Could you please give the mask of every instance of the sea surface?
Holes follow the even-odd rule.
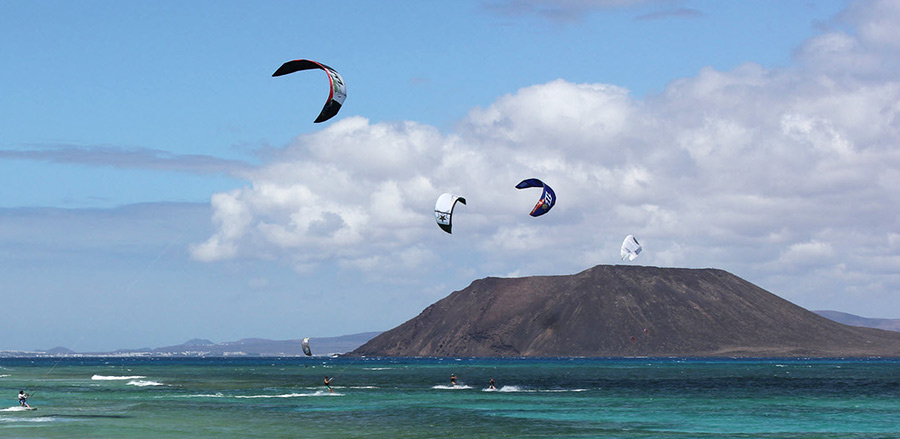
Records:
[[[572,358],[524,359],[414,358],[303,358],[82,358],[0,359],[0,404],[0,438],[546,438],[900,438],[900,359],[594,359]],[[19,389],[33,394],[29,401],[36,411],[21,411],[16,408]],[[332,393],[322,384],[325,375],[335,377]],[[497,381],[497,391],[485,390],[491,377]],[[450,374],[456,374],[458,386],[450,386]]]

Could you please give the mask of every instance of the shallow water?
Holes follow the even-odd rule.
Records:
[[[19,389],[33,394],[29,401],[38,411],[0,411],[0,438],[104,437],[109,438],[257,437],[340,438],[524,438],[545,437],[602,438],[900,438],[900,359],[859,360],[775,359],[740,360],[676,359],[397,359],[297,358],[181,359],[102,358],[96,359],[0,359],[0,394],[9,395],[8,408],[15,407]],[[325,375],[336,376],[331,393],[321,384]],[[491,377],[497,381],[497,391],[485,390]],[[457,375],[459,386],[449,386],[450,373]]]

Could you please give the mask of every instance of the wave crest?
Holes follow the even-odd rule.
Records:
[[[90,378],[93,380],[133,380],[146,378],[146,376],[110,376],[98,375],[94,375]]]

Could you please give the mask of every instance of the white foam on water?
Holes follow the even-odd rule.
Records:
[[[510,385],[505,385],[498,389],[499,392],[521,392],[526,390],[518,386]]]
[[[576,392],[583,392],[589,390],[587,389],[579,388],[577,389],[552,389],[538,390],[539,392],[552,393]]]
[[[137,387],[158,386],[165,386],[165,384],[156,381],[146,380],[132,380],[127,383],[128,385],[139,386]]]
[[[274,395],[238,395],[234,396],[235,398],[246,399],[275,398],[291,398],[300,397],[323,396],[342,396],[344,395],[336,392],[321,391],[317,391],[313,393],[294,393]]]
[[[294,393],[288,393],[290,394],[268,395],[238,395],[234,396],[235,398],[246,399],[269,398],[290,398],[295,397],[306,396],[306,394]]]
[[[583,392],[589,390],[580,388],[572,389],[529,389],[513,385],[507,385],[496,389],[485,388],[483,391],[488,392],[515,393],[553,393],[576,392]]]
[[[0,378],[8,377],[11,375],[7,374],[0,374]]]
[[[344,394],[338,392],[318,391],[312,394],[306,394],[302,396],[344,396]]]
[[[134,380],[139,379],[146,378],[146,376],[136,376],[138,375],[130,376],[112,376],[94,375],[90,378],[93,380]]]
[[[10,417],[0,418],[0,424],[9,423],[26,423],[24,422],[32,423],[36,423],[53,422],[59,420],[58,418],[49,416],[37,417],[20,417],[16,416],[14,417]],[[4,411],[1,408],[0,411]]]
[[[11,407],[4,409],[0,409],[0,412],[16,412],[33,411],[26,407],[18,406],[13,406],[15,407]]]
[[[455,390],[470,389],[473,387],[466,385],[461,385],[463,384],[454,386],[450,385],[440,385],[432,386],[432,389],[451,390]]]
[[[537,390],[527,389],[518,386],[512,385],[506,385],[499,388],[494,389],[488,388],[482,389],[483,391],[488,392],[514,393],[521,392],[537,392]]]

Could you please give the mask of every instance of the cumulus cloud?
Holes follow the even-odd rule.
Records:
[[[250,174],[251,186],[213,196],[215,234],[192,248],[194,258],[209,261],[241,257],[290,257],[301,267],[329,260],[353,270],[434,273],[433,265],[450,264],[469,275],[478,274],[574,272],[596,263],[616,263],[622,237],[633,232],[646,246],[639,262],[651,265],[725,268],[791,298],[820,293],[803,279],[813,271],[834,281],[815,283],[836,291],[871,283],[870,260],[878,259],[880,271],[899,270],[897,184],[900,180],[900,71],[878,59],[898,59],[900,11],[893,2],[855,3],[841,19],[855,31],[825,31],[797,49],[793,68],[768,69],[750,62],[727,72],[706,68],[693,77],[673,81],[662,94],[637,100],[626,89],[608,84],[578,84],[561,79],[524,88],[469,113],[451,133],[413,122],[374,122],[358,117],[343,118],[321,131],[301,137]],[[468,198],[450,237],[434,226],[433,202],[441,192],[456,192]],[[559,199],[553,212],[540,218],[527,217],[539,194],[514,189],[515,183],[535,176],[554,187]],[[900,286],[896,278],[877,283],[885,294]],[[508,6],[533,7],[551,2],[506,2]],[[577,9],[595,2],[552,2]]]
[[[900,15],[900,6],[897,2],[889,0],[853,1],[847,10],[839,17],[838,25],[823,34],[816,36],[796,50],[796,57],[801,67],[810,67],[809,74],[826,73],[830,79],[851,80],[855,79],[895,81],[900,64],[900,27],[897,22]]]
[[[802,266],[821,266],[821,264],[831,260],[837,254],[830,243],[814,241],[793,244],[783,251],[777,262],[783,264],[796,268]]]

